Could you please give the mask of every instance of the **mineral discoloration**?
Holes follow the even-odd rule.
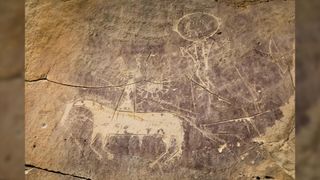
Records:
[[[288,140],[293,112],[287,110],[294,106],[294,62],[294,25],[290,22],[294,21],[293,1],[244,3],[239,7],[239,2],[193,1],[106,1],[102,0],[54,2],[28,0],[27,5],[27,47],[26,78],[31,81],[26,84],[26,152],[27,162],[46,169],[56,169],[64,172],[94,179],[249,179],[253,177],[273,177],[277,179],[293,179],[294,153]],[[41,17],[46,14],[51,14],[47,19]],[[280,150],[271,147],[274,143]],[[285,157],[284,152],[291,155]],[[289,139],[294,139],[294,133]]]

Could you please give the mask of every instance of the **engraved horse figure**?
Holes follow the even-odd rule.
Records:
[[[131,135],[138,136],[140,146],[143,137],[153,135],[158,136],[160,135],[166,147],[164,153],[162,154],[154,161],[150,165],[151,168],[160,161],[167,162],[171,161],[176,157],[180,157],[182,153],[182,149],[184,134],[181,119],[170,113],[146,113],[128,112],[115,110],[106,106],[91,100],[80,100],[67,104],[66,108],[60,123],[64,126],[70,126],[68,123],[72,117],[76,123],[84,123],[84,119],[91,122],[93,130],[90,138],[90,147],[94,153],[98,156],[99,159],[102,159],[102,155],[96,149],[93,144],[98,136],[102,137],[103,147],[108,143],[110,137],[120,135]],[[113,159],[114,155],[105,148],[103,149],[107,154],[108,159]],[[74,109],[78,109],[82,109],[82,116],[80,112],[76,113],[72,112]]]

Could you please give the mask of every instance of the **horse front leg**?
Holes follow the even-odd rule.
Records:
[[[93,144],[94,143],[90,143],[90,148],[97,156],[99,160],[102,160],[103,156],[98,152]]]

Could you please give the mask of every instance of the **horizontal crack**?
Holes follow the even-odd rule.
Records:
[[[99,89],[108,88],[117,87],[121,87],[128,86],[133,84],[142,83],[140,82],[145,82],[145,80],[143,80],[131,83],[119,85],[100,86],[92,86],[76,85],[68,84],[56,81],[51,80],[47,78],[38,78],[40,79],[29,80],[25,80],[25,82],[32,82],[45,81],[60,85],[65,86],[77,88],[84,88]]]
[[[40,79],[36,79],[28,80],[26,78],[25,82],[33,82],[44,81],[48,81],[47,78],[38,78]]]
[[[71,176],[76,178],[88,180],[92,180],[90,178],[76,175],[72,174],[64,173],[60,171],[50,170],[46,168],[43,168],[28,164],[25,164],[25,167],[33,168],[46,171],[49,172],[58,174],[67,176]]]

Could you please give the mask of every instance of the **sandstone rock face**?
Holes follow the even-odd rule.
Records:
[[[191,1],[179,0],[175,1],[163,0],[146,1],[112,0],[84,0],[44,1],[27,0],[26,5],[26,67],[25,71],[26,83],[26,163],[38,171],[59,172],[74,178],[93,179],[259,179],[294,179],[294,5],[294,1],[252,1]],[[35,178],[46,175],[40,172],[26,174]]]

